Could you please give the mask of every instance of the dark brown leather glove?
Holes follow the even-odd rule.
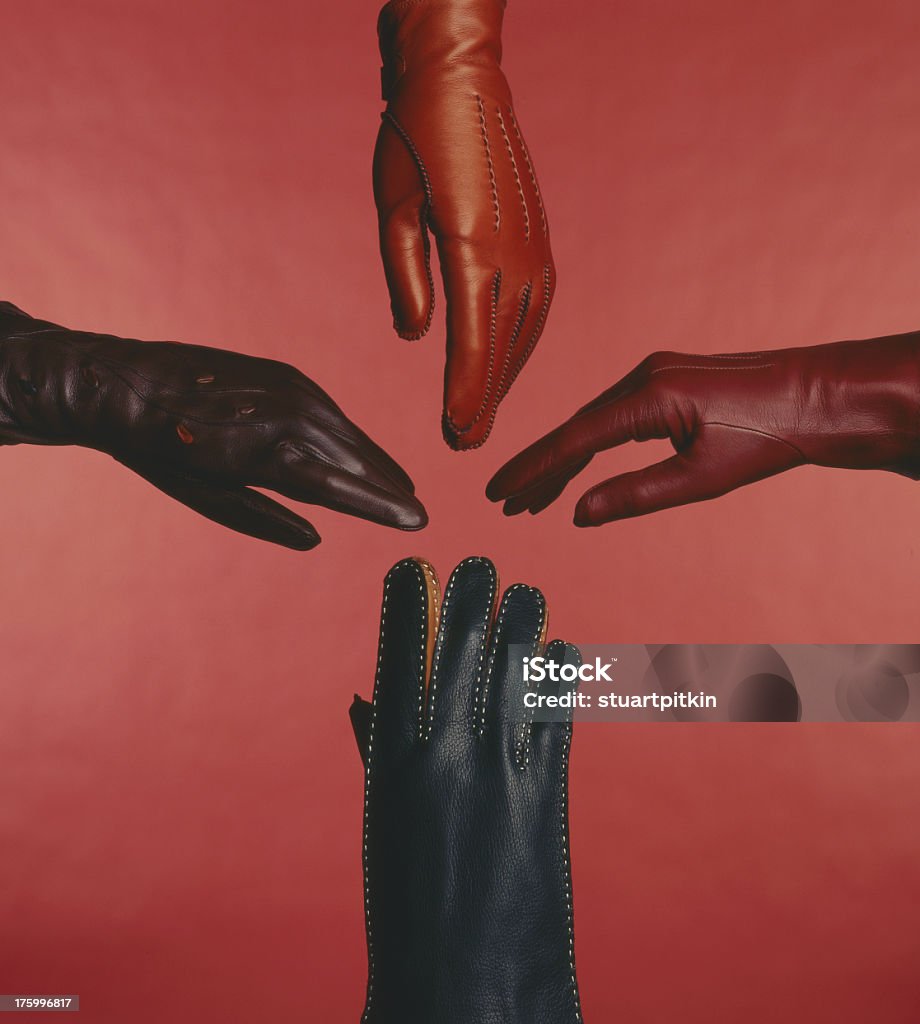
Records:
[[[429,258],[428,229],[437,241],[447,305],[447,355],[443,423],[445,440],[457,450],[477,447],[486,441],[499,405],[539,339],[553,295],[555,275],[545,214],[533,166],[512,108],[511,92],[500,67],[504,0],[393,0],[380,13],[378,28],[383,65],[383,97],[387,102],[374,156],[374,187],[379,219],[381,249],[397,333],[410,340],[422,337],[431,325],[434,300]]]
[[[585,493],[576,506],[575,524],[592,526],[720,496],[736,488],[804,464],[857,469],[885,469],[920,480],[920,332],[865,341],[851,341],[805,348],[710,356],[657,353],[559,427],[508,462],[490,481],[486,495],[493,501],[505,500],[505,514],[540,511],[557,498],[569,481],[600,451],[629,442],[668,437],[678,454],[645,469],[611,478]]]
[[[272,489],[289,497],[402,529],[415,530],[425,526],[428,518],[405,471],[342,414],[330,397],[294,367],[274,361],[202,346],[130,340],[71,330],[28,316],[9,303],[0,303],[0,444],[78,445],[106,452],[174,498],[230,529],[299,550],[314,548],[321,539],[309,522],[246,485]]]

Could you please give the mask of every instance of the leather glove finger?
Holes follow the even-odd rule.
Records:
[[[538,514],[559,498],[572,479],[587,467],[591,460],[590,456],[550,478],[506,500],[503,506],[503,515],[512,516],[528,511],[533,515]]]
[[[576,526],[586,527],[643,515],[678,506],[716,498],[737,488],[766,478],[801,464],[803,460],[786,444],[774,438],[711,424],[688,449],[644,469],[619,475],[592,488],[581,497],[576,506],[574,520]]]
[[[698,429],[689,440],[682,436],[685,424],[673,404],[640,389],[620,386],[614,393],[620,396],[592,404],[508,462],[488,483],[486,493],[491,500],[510,500],[509,514],[537,505],[584,467],[595,453],[630,442],[669,437],[680,450],[672,457],[645,469],[617,476],[590,489],[576,504],[575,525],[594,526],[719,496],[741,486],[781,472],[804,461],[789,444],[765,434],[708,423]]]
[[[548,763],[554,763],[565,758],[570,745],[572,732],[571,725],[573,715],[571,708],[555,710],[552,721],[531,721],[524,726],[525,761],[528,743],[533,755]],[[546,659],[560,666],[569,665],[578,666],[582,664],[581,654],[577,647],[557,639],[548,644],[544,653]],[[547,677],[538,684],[536,690],[538,696],[559,696],[566,692],[577,689],[577,681],[572,683],[560,680],[555,682]]]
[[[294,438],[317,451],[317,456],[379,484],[385,489],[415,494],[415,485],[408,473],[391,456],[348,417],[328,393],[294,367],[289,367],[289,383],[296,387],[295,394],[303,394],[307,401],[284,401],[280,393],[268,396],[273,404],[279,407],[275,413],[277,418],[282,408],[295,429]],[[255,403],[246,410],[251,417],[258,413]],[[239,385],[245,387],[245,367]]]
[[[580,459],[573,458],[561,459],[558,465],[518,482],[514,480],[514,467],[526,463],[525,455],[531,452],[539,452],[550,435],[546,435],[541,441],[536,442],[507,463],[492,478],[487,485],[486,494],[490,501],[504,501],[503,514],[513,516],[526,511],[536,514],[550,505],[560,496],[571,480],[588,466],[593,456],[593,452]],[[610,406],[615,402],[641,390],[648,377],[648,364],[644,361],[607,389],[579,409],[557,431],[569,424],[576,424],[595,411]]]
[[[533,656],[542,647],[546,632],[546,602],[540,590],[523,584],[516,584],[508,589],[503,596],[495,626],[492,633],[486,671],[477,695],[474,709],[476,728],[481,737],[487,733],[502,737],[502,724],[523,724],[526,718],[524,700],[526,689],[524,678],[522,651],[528,656]],[[520,745],[524,733],[515,729],[515,742]],[[513,756],[518,757],[520,752],[517,748]]]
[[[628,442],[669,437],[669,427],[659,407],[646,401],[641,394],[629,394],[618,400],[606,403],[577,414],[511,459],[487,483],[486,494],[491,501],[505,500],[551,483],[563,475],[576,473],[579,465],[586,466],[593,454]]]
[[[582,460],[561,469],[552,476],[541,477],[539,481],[506,499],[503,506],[503,515],[514,516],[526,511],[535,515],[542,511],[559,498],[571,480],[588,466],[593,456],[589,455]],[[579,417],[630,393],[640,386],[644,368],[640,365],[577,411],[574,416]],[[487,496],[494,501],[502,499],[492,496],[499,491],[496,482],[497,474],[487,486]]]
[[[426,739],[447,744],[458,754],[472,741],[475,711],[476,681],[481,680],[484,672],[489,635],[495,605],[498,583],[495,567],[489,559],[472,556],[460,563],[453,572],[447,585],[441,610],[430,681],[426,719]]]
[[[430,244],[427,221],[430,204],[430,188],[425,171],[413,154],[414,148],[402,134],[398,124],[384,114],[374,154],[374,192],[378,218],[380,248],[390,299],[394,328],[399,336],[407,340],[416,340],[428,333],[434,310],[434,292],[430,264]]]
[[[351,421],[347,421],[351,430],[351,434],[360,450],[364,453],[365,458],[370,460],[387,479],[389,483],[409,494],[415,494],[416,488],[414,482],[407,472],[381,447]]]
[[[495,408],[505,397],[530,357],[541,336],[554,294],[556,277],[555,267],[550,259],[544,266],[541,274],[534,280],[528,280],[520,292],[520,305],[517,309],[511,332],[512,340],[505,357],[495,399]],[[494,421],[495,410],[491,415]]]
[[[483,266],[472,245],[451,239],[439,240],[438,246],[447,304],[447,357],[445,381],[443,431],[445,439],[452,448],[467,450],[481,446],[489,436],[500,404],[525,364],[540,337],[554,289],[555,273],[551,263],[546,263],[541,280],[519,282],[506,271]]]
[[[447,307],[447,353],[445,371],[443,429],[445,440],[453,447],[466,447],[464,436],[474,429],[485,415],[498,371],[496,365],[502,276],[499,270],[482,265],[470,242],[439,238],[438,247]]]
[[[394,565],[385,578],[381,618],[377,676],[374,690],[371,741],[378,759],[397,759],[411,751],[421,734],[430,656],[436,633],[439,598],[439,586],[433,568],[421,559],[409,558]]]
[[[169,496],[209,519],[237,532],[299,551],[310,550],[320,543],[320,535],[309,522],[270,498],[246,487],[233,487],[170,471],[160,467],[118,459],[121,463],[142,477]]]
[[[427,522],[427,515],[420,501],[410,494],[385,488],[352,472],[316,461],[312,453],[295,440],[287,440],[264,470],[264,476],[254,481],[257,486],[267,487],[296,500],[325,507],[334,511],[359,517],[380,524],[406,530],[420,530]]]
[[[326,465],[365,482],[400,500],[414,497],[414,484],[402,468],[339,411],[333,407],[320,413],[314,408],[308,413],[301,410],[292,410],[288,419],[287,430],[275,444],[274,461],[280,466],[295,453],[299,453],[305,462]]]

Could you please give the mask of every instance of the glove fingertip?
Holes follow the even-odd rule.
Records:
[[[237,532],[293,550],[306,551],[316,547],[321,541],[320,535],[308,521],[275,500],[246,486],[228,485],[180,472],[154,464],[138,462],[115,455],[116,460],[168,495],[210,520]]]
[[[501,482],[500,478],[501,470],[488,481],[485,490],[485,497],[491,502],[496,503],[505,500],[510,496],[510,492],[501,487]]]
[[[302,529],[294,534],[289,541],[279,541],[282,545],[288,547],[293,550],[304,551],[308,551],[317,547],[321,542],[321,537],[314,529]]]
[[[232,515],[232,504],[228,504],[227,512],[231,514],[224,521],[225,525],[263,540],[297,551],[308,551],[317,547],[321,542],[321,536],[312,524],[289,509],[262,495],[258,495],[259,503],[251,510],[251,514],[238,519]],[[249,501],[258,492],[246,491],[241,492]]]
[[[291,512],[287,515],[274,515],[270,511],[260,515],[254,515],[251,519],[241,520],[226,518],[222,523],[237,531],[274,544],[296,551],[308,551],[317,547],[321,542],[321,537],[311,524]]]
[[[428,333],[433,319],[434,297],[424,226],[417,215],[406,224],[396,219],[391,221],[382,236],[382,250],[394,330],[405,341],[418,341]]]
[[[394,525],[399,529],[409,532],[415,532],[427,527],[429,520],[427,510],[420,500],[412,494],[405,494],[398,507],[394,508]]]
[[[506,499],[502,509],[502,514],[506,517],[512,517],[517,516],[528,510],[528,499],[522,500],[519,496]]]
[[[426,336],[430,327],[431,318],[430,314],[425,318],[398,316],[394,311],[393,322],[393,328],[400,339],[411,342],[420,340]]]
[[[482,447],[486,442],[491,434],[494,415],[484,417],[467,428],[458,427],[455,419],[445,407],[442,417],[442,435],[447,445],[454,451],[471,451]]]
[[[528,471],[528,467],[522,457],[522,453],[518,453],[495,472],[487,484],[485,491],[486,497],[493,502],[504,501],[533,487],[539,480],[533,479],[534,474]]]
[[[577,528],[586,528],[598,526],[621,517],[611,512],[607,504],[594,489],[588,491],[579,499],[574,510],[573,523]]]

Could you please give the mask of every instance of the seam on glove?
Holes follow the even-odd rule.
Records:
[[[508,369],[521,331],[529,311],[531,298],[533,289],[532,282],[528,282],[523,291],[514,323],[500,374],[498,378],[499,382],[494,402],[492,406],[485,436],[483,441],[487,438],[493,426],[498,406],[510,387],[504,384],[508,374]]]
[[[497,309],[502,279],[502,273],[500,269],[494,273],[491,296],[489,360],[486,385],[483,397],[476,415],[466,426],[459,426],[445,410],[444,416],[453,433],[459,435],[467,432],[479,422],[487,408],[491,397],[494,370],[497,324]],[[484,443],[484,439],[470,447],[477,447]]]
[[[437,577],[431,565],[423,560],[417,560],[416,564],[420,565],[423,575],[423,581],[427,580],[430,585],[430,590],[422,585],[424,600],[424,621],[430,630],[434,629],[434,636],[422,637],[423,641],[420,654],[420,679],[418,717],[418,740],[424,740],[427,688],[428,652],[433,641],[435,641],[439,632],[440,615],[439,598],[439,587]],[[433,608],[429,608],[429,599],[433,604]]]
[[[520,735],[515,743],[514,752],[514,757],[518,768],[523,772],[529,766],[532,750],[532,724],[536,709],[529,709],[520,728]],[[541,618],[537,632],[531,643],[531,653],[535,652],[544,636],[546,628],[546,605],[544,599],[541,610]]]
[[[513,173],[521,204],[524,220],[524,231],[525,243],[530,241],[530,216],[516,160],[513,151],[510,138],[507,132],[503,116],[500,107],[495,107],[501,131],[511,162]]]
[[[754,434],[780,443],[793,451],[803,460],[805,464],[810,464],[811,460],[799,447],[792,442],[782,437],[755,428],[717,421],[709,421],[705,420],[700,422],[700,427],[707,426],[717,426],[732,430]]]
[[[520,735],[515,744],[515,761],[519,770],[524,771],[529,767],[533,748],[532,739],[532,727],[536,709],[530,709],[525,712],[525,718],[520,728]]]
[[[381,615],[381,623],[378,641],[378,653],[370,724],[368,735],[367,756],[365,774],[362,847],[362,859],[366,934],[369,965],[365,1009],[361,1021],[366,1021],[370,1012],[373,1000],[373,990],[375,967],[375,958],[368,872],[369,803],[373,762],[372,759],[374,744],[377,710],[377,692],[381,671],[385,622],[390,582],[390,574],[388,574],[384,587]]]
[[[155,379],[147,377],[127,365],[94,354],[88,357],[90,361],[106,368],[112,376],[141,399],[147,408],[156,410],[168,417],[180,419],[206,426],[219,426],[234,422],[246,426],[262,426],[271,421],[248,417],[244,420],[230,419],[226,417],[216,419],[206,418],[187,411],[180,412],[156,400],[152,395],[136,386],[130,378],[132,376],[155,388],[178,397],[186,397],[212,393],[180,390]],[[267,394],[264,389],[241,389],[238,394],[250,394],[254,393]],[[228,394],[234,392],[222,392]]]
[[[266,395],[270,394],[269,389],[260,387],[241,387],[213,388],[206,391],[191,387],[181,388],[147,375],[128,363],[94,352],[86,352],[83,356],[90,361],[107,368],[140,396],[145,397],[119,371],[174,395],[182,397],[191,396]],[[75,351],[83,353],[80,348],[63,339],[62,344],[70,345]],[[158,343],[137,342],[142,345]],[[209,422],[200,419],[199,422]]]
[[[369,965],[366,1004],[361,1020],[367,1021],[372,1008],[375,973],[375,961],[368,867],[368,849],[369,817],[374,744],[377,716],[378,697],[387,618],[387,607],[392,577],[401,569],[410,565],[418,571],[421,567],[414,558],[406,558],[397,563],[389,571],[385,580],[378,645],[378,651],[370,726],[368,735],[367,756],[365,779],[362,849],[362,859],[364,886],[365,917]],[[418,583],[420,591],[426,600],[425,610],[427,614],[427,599],[422,574]],[[422,632],[420,645],[424,659],[424,636]]]
[[[710,354],[705,358],[728,360],[748,360],[767,357],[774,355],[774,352],[767,350],[749,352],[734,354]]]
[[[566,726],[566,736],[563,754],[561,776],[561,788],[563,855],[564,887],[567,917],[567,921],[571,991],[576,1021],[582,1021],[582,1016],[575,961],[573,892],[569,827],[569,806],[568,787],[569,761],[573,729],[571,720]]]
[[[536,194],[542,229],[545,237],[548,233],[548,227],[540,189],[538,183],[528,149],[522,135],[512,108],[509,106],[508,110],[514,130],[522,150],[532,183]]]
[[[499,643],[502,635],[504,618],[510,603],[511,596],[514,592],[522,589],[539,594],[541,607],[540,635],[543,629],[546,615],[546,605],[542,594],[534,588],[526,584],[515,584],[508,589],[503,597],[496,626],[492,636],[491,653],[485,679],[482,686],[477,686],[474,704],[474,730],[480,738],[485,734],[485,711]]]
[[[481,135],[484,143],[488,173],[494,211],[494,231],[499,232],[501,220],[499,197],[491,148],[489,139],[484,106],[481,96],[476,94],[478,109]]]
[[[387,110],[380,115],[384,121],[389,122],[407,147],[415,162],[421,178],[426,201],[421,212],[420,222],[425,258],[425,266],[429,289],[428,311],[425,324],[421,331],[409,333],[403,332],[394,314],[394,328],[400,336],[407,340],[418,340],[429,332],[435,309],[435,294],[433,278],[431,269],[430,252],[431,247],[428,229],[428,224],[433,206],[433,193],[429,174],[422,158],[409,135],[392,113]]]
[[[149,394],[137,387],[133,380],[139,380],[160,390],[180,397],[220,395],[264,395],[270,392],[264,388],[231,388],[220,390],[203,391],[193,388],[181,389],[144,374],[131,365],[96,352],[88,351],[63,337],[59,343],[90,362],[108,369],[116,379],[135,394],[149,407],[173,417],[180,415],[176,411],[157,401]],[[238,420],[204,418],[184,411],[181,418],[203,425],[221,425]],[[244,423],[254,425],[264,425],[268,420],[248,419]],[[350,439],[343,433],[330,426],[330,432],[336,433],[344,440]],[[158,343],[136,342],[141,345]]]
[[[324,431],[337,437],[346,443],[349,447],[354,448],[360,443],[355,437],[342,430],[334,423],[322,417],[317,416],[315,411],[303,411],[298,413],[302,418]],[[247,422],[258,423],[267,423],[271,421],[250,420],[247,416]],[[339,410],[341,417],[347,421],[347,416]]]
[[[308,442],[290,438],[286,438],[277,442],[274,446],[275,450],[285,450],[292,451],[306,461],[318,464],[324,464],[342,473],[342,466],[322,453]],[[379,484],[375,485],[369,481],[365,482],[382,490]]]
[[[206,391],[190,386],[184,388],[164,382],[143,372],[130,363],[83,348],[65,337],[61,339],[60,344],[68,347],[85,358],[111,369],[117,376],[117,370],[123,370],[131,376],[175,395],[184,396],[266,395],[271,394],[270,389],[263,387],[234,386],[210,388]],[[130,339],[132,343],[144,346],[149,345],[176,344],[168,342],[157,341],[151,342]],[[196,380],[194,384],[207,384],[213,382]],[[194,371],[187,365],[183,368],[196,373],[201,371]],[[207,346],[196,346],[196,348],[207,350]],[[274,359],[265,362],[276,362]]]
[[[534,330],[523,351],[514,369],[501,386],[493,415],[493,420],[499,404],[507,394],[525,365],[542,333],[551,300],[551,267],[547,262],[544,266],[543,280],[544,286],[544,294],[543,301]]]
[[[649,371],[648,376],[652,376],[659,373],[675,370],[693,370],[719,372],[733,372],[767,369],[773,367],[775,363],[767,363],[765,364],[739,366],[714,366],[676,365],[661,367]]]
[[[501,396],[503,383],[506,377],[513,353],[529,310],[533,289],[532,282],[528,282],[522,291],[521,297],[518,308],[518,312],[513,325],[511,334],[509,338],[508,347],[499,377],[499,386],[496,393]]]
[[[50,333],[61,333],[63,329],[59,328],[46,328],[33,331],[24,332],[20,331],[7,336],[4,340],[8,341],[13,340],[22,340],[39,334]]]
[[[428,696],[427,720],[423,739],[426,743],[429,739],[434,719],[439,667],[443,645],[442,622],[446,629],[448,608],[459,572],[464,566],[472,564],[481,564],[487,567],[490,576],[491,594],[491,603],[481,641],[477,680],[480,675],[489,631],[488,627],[491,621],[491,614],[497,587],[497,575],[494,565],[487,559],[480,556],[471,556],[459,563],[452,574],[442,603]]]

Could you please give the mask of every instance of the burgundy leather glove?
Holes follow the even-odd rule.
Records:
[[[567,484],[598,452],[631,441],[669,438],[677,454],[645,469],[616,476],[587,491],[576,505],[575,524],[588,527],[715,497],[804,463],[854,469],[885,469],[920,480],[920,332],[865,341],[850,341],[806,348],[709,356],[656,353],[570,419],[508,462],[490,481],[486,493],[492,501],[505,500],[505,514],[540,511],[557,498]]]
[[[241,533],[303,551],[316,546],[321,537],[305,519],[246,485],[272,489],[290,497],[398,528],[414,530],[426,525],[427,516],[406,473],[351,422],[322,390],[291,365],[217,349],[171,342],[144,342],[70,330],[26,315],[8,303],[0,303],[0,444],[78,445],[106,452],[174,498],[207,517]]]
[[[476,448],[487,439],[499,405],[539,339],[553,295],[555,277],[546,219],[533,166],[512,108],[511,92],[500,67],[504,0],[393,0],[380,13],[378,28],[382,59],[383,97],[387,102],[374,156],[374,189],[379,218],[381,248],[397,333],[411,341],[428,333],[435,301],[429,261],[428,230],[436,238],[447,303],[447,358],[443,421],[444,439],[455,449]]]

